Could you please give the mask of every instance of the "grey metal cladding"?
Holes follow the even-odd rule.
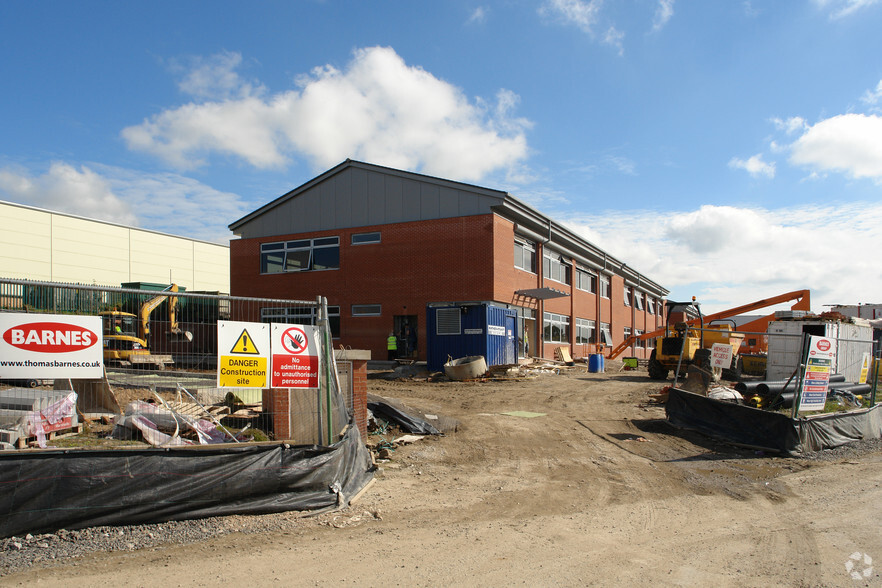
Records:
[[[244,238],[262,237],[427,220],[492,213],[491,208],[504,202],[505,193],[487,194],[488,190],[460,183],[358,162],[347,162],[322,176],[287,194],[231,225],[236,233]]]

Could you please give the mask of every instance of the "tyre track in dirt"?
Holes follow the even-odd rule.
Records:
[[[597,586],[770,586],[852,586],[843,564],[857,550],[882,559],[879,510],[863,510],[842,497],[859,489],[860,505],[882,501],[882,457],[872,455],[845,463],[821,463],[759,455],[667,426],[663,409],[648,402],[648,394],[661,387],[638,373],[592,374],[576,369],[558,376],[543,376],[532,380],[477,383],[390,382],[370,380],[370,392],[461,421],[458,431],[398,448],[380,468],[373,486],[356,504],[339,513],[305,520],[291,533],[244,537],[236,534],[187,547],[104,556],[2,579],[13,585],[29,585],[35,581],[93,584],[111,577],[117,585],[166,586],[253,582],[304,585],[428,586],[462,584]],[[534,419],[501,414],[513,410],[545,413]],[[866,584],[882,585],[877,573]]]

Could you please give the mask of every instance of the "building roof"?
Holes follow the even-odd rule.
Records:
[[[23,204],[0,200],[0,206],[7,206],[19,208],[52,215],[59,216],[110,226],[159,235],[167,237],[172,237],[219,247],[229,248],[229,244],[216,242],[163,232],[125,224],[89,217],[53,210]]]
[[[356,219],[350,214],[344,219],[332,219],[306,206],[304,212],[321,221],[315,223],[313,230],[346,228],[467,215],[495,213],[513,222],[516,234],[544,244],[566,256],[573,258],[577,263],[599,272],[623,276],[628,284],[660,297],[668,296],[668,290],[564,226],[503,191],[348,159],[343,162],[230,224],[229,228],[237,234],[248,232],[262,236],[303,232],[308,230],[280,230],[276,214],[269,213],[292,207],[296,198],[307,193],[314,193],[325,183],[339,178],[342,173],[355,169],[435,186],[446,193],[459,196],[459,202],[449,206],[424,207],[407,214],[402,212],[374,211],[364,202],[365,214]],[[303,225],[304,214],[298,214],[296,218]],[[253,230],[256,226],[264,224],[266,229]],[[342,216],[347,212],[337,211]]]
[[[382,173],[386,175],[401,177],[480,194],[497,198],[501,200],[508,196],[506,192],[455,181],[368,163],[348,159],[343,162],[266,204],[258,209],[235,221],[229,225],[230,230],[234,232],[242,226],[308,191],[312,188],[339,174],[347,169],[356,168]]]

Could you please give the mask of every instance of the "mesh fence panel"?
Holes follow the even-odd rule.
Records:
[[[200,427],[226,443],[244,429],[242,440],[290,440],[297,444],[331,444],[337,440],[349,421],[351,405],[350,373],[346,369],[338,376],[329,334],[334,317],[328,317],[326,302],[321,298],[311,301],[236,297],[208,292],[190,292],[163,284],[134,283],[116,287],[0,279],[0,313],[17,313],[15,320],[31,321],[31,314],[101,316],[104,377],[98,380],[61,380],[37,376],[0,381],[0,441],[19,449],[43,438],[53,441],[68,433],[84,432],[63,442],[104,448],[121,446],[126,440],[106,440],[123,414],[154,412],[150,422],[166,420],[170,413],[178,435],[164,421],[160,432],[175,440],[166,443],[200,442]],[[282,323],[318,326],[321,340],[319,351],[322,362],[318,388],[270,390],[218,386],[218,321],[240,321],[252,323]],[[75,418],[56,427],[41,413],[72,391],[77,392]],[[131,421],[126,431],[139,442],[148,437],[131,429]],[[5,377],[13,373],[8,370],[0,372]]]

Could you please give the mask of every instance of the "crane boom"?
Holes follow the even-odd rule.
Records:
[[[748,312],[794,300],[798,301],[792,305],[791,310],[810,311],[810,290],[797,290],[757,301],[704,316],[705,323],[737,316]],[[666,329],[662,328],[638,336],[632,335],[610,351],[608,359],[615,359],[629,347],[638,341],[652,339],[664,334]],[[774,319],[774,313],[765,316],[744,324],[739,330],[749,332],[766,331],[769,323]],[[698,319],[687,321],[690,326],[697,323]]]

